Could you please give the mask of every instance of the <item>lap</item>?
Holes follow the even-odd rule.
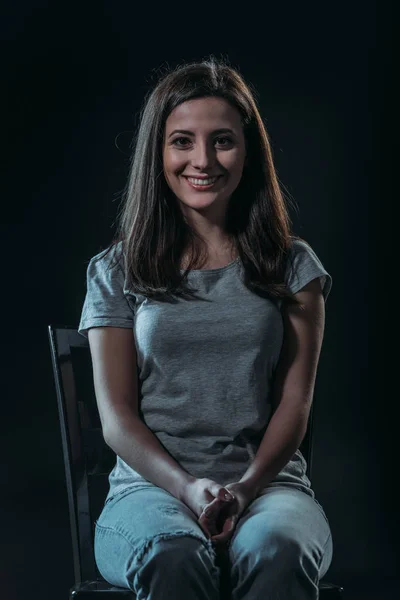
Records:
[[[324,546],[330,534],[330,528],[323,509],[313,497],[297,488],[289,485],[281,484],[277,486],[267,488],[262,495],[258,497],[250,504],[242,515],[236,527],[236,536],[245,537],[251,530],[252,536],[263,535],[279,535],[291,537],[297,536],[302,539],[316,539]]]
[[[266,542],[280,539],[310,546],[314,544],[318,548],[324,548],[331,535],[329,524],[322,507],[312,496],[295,487],[283,483],[268,488],[247,507],[237,524],[230,545],[233,553],[242,546],[249,548]],[[110,500],[104,507],[96,523],[97,528],[111,528],[122,533],[135,547],[143,540],[162,534],[188,533],[198,535],[203,541],[209,542],[198,523],[196,515],[182,502],[165,490],[150,483],[145,483],[137,487],[128,488]]]
[[[96,533],[105,529],[110,529],[122,535],[129,542],[133,549],[140,547],[145,541],[153,539],[159,536],[175,536],[179,534],[198,538],[208,546],[209,542],[203,531],[197,522],[197,517],[189,507],[165,490],[156,486],[149,482],[129,488],[118,494],[106,503],[96,523]]]
[[[133,590],[137,595],[139,588],[147,597],[149,585],[163,586],[165,582],[165,573],[174,573],[172,580],[177,580],[177,572],[183,574],[182,564],[186,564],[187,569],[192,568],[193,563],[201,564],[207,573],[206,581],[198,584],[208,589],[206,596],[215,597],[218,579],[215,550],[198,524],[196,516],[186,505],[165,490],[150,483],[145,484],[128,488],[107,501],[96,523],[94,545],[95,560],[100,573],[111,584]],[[151,577],[152,570],[156,564],[159,576]],[[155,592],[154,597],[162,597]]]
[[[293,486],[282,484],[268,488],[247,507],[237,524],[229,546],[229,554],[232,564],[245,554],[259,557],[264,553],[268,560],[284,553],[289,561],[291,549],[294,559],[300,554],[306,554],[315,558],[324,574],[332,558],[332,541],[330,527],[326,516],[321,506],[312,496]]]
[[[210,570],[218,563],[216,549],[198,524],[196,515],[182,502],[165,490],[150,483],[145,483],[141,486],[128,488],[107,502],[96,522],[95,543],[96,561],[106,579],[117,585],[128,585],[123,565],[132,563],[136,568],[150,544],[161,540],[176,540],[177,547],[188,553],[197,552],[196,548],[203,547],[210,558]],[[332,558],[332,539],[328,521],[321,506],[311,495],[295,487],[283,483],[268,488],[247,507],[237,524],[231,540],[223,555],[228,562],[228,569],[247,563],[249,569],[252,564],[266,565],[285,564],[290,568],[291,556],[295,564],[302,557],[308,557],[317,567],[321,578],[326,573]],[[201,546],[194,546],[195,539]],[[163,546],[158,545],[157,553]]]

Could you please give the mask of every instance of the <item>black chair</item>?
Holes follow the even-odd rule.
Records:
[[[132,591],[108,584],[98,571],[94,556],[94,523],[100,514],[109,488],[108,476],[115,463],[116,455],[104,441],[94,390],[92,364],[88,340],[79,334],[76,328],[65,326],[56,326],[48,325],[48,331],[59,415],[68,499],[71,531],[75,583],[68,592],[70,600],[77,598],[81,600],[98,599],[100,594],[103,599],[120,598],[135,599],[136,595]],[[300,448],[308,463],[308,476],[310,476],[312,461],[312,440],[313,412],[311,411],[307,432]],[[222,555],[218,558],[221,569],[221,597],[229,598],[228,582],[230,577],[227,557]],[[320,599],[342,598],[343,587],[320,581]]]

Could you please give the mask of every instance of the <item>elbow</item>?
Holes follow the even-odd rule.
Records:
[[[106,428],[102,428],[103,439],[107,446],[113,449],[112,436],[112,435],[109,428],[105,429]]]
[[[135,435],[140,419],[141,418],[130,410],[117,414],[113,413],[113,415],[103,421],[102,430],[104,440],[107,445],[114,450],[116,440],[122,440],[127,435]]]

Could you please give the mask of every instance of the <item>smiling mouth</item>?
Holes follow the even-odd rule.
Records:
[[[184,176],[188,183],[192,188],[200,191],[203,190],[207,190],[213,187],[224,175],[219,176],[205,179],[195,178]]]

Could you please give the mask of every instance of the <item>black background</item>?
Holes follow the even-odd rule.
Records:
[[[60,433],[47,334],[47,324],[78,325],[85,293],[87,260],[111,242],[121,192],[126,182],[131,140],[145,92],[157,81],[157,69],[214,54],[226,56],[259,91],[259,102],[271,139],[279,178],[300,209],[292,214],[295,232],[308,240],[334,280],[326,308],[326,327],[316,389],[313,487],[330,520],[334,541],[334,557],[327,579],[347,586],[348,598],[394,598],[398,555],[396,541],[397,498],[395,494],[398,464],[395,450],[388,447],[396,429],[395,345],[396,300],[394,268],[387,263],[395,254],[391,227],[395,222],[391,200],[394,194],[391,144],[395,121],[392,97],[393,16],[392,6],[370,2],[294,3],[251,5],[179,4],[142,6],[134,2],[10,2],[2,11],[2,116],[3,192],[1,200],[2,222],[3,375],[2,414],[2,544],[0,592],[5,600],[28,598],[65,598],[74,578]]]

